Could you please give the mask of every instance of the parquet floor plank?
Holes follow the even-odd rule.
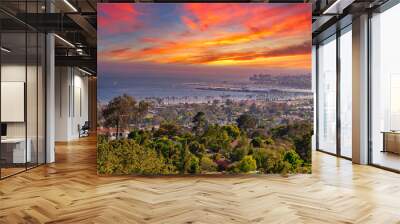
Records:
[[[56,163],[42,166],[10,178],[0,181],[0,223],[146,223],[291,223],[393,223],[400,224],[400,175],[368,166],[355,165],[348,161],[318,152],[313,152],[313,174],[284,177],[279,175],[259,176],[187,177],[146,177],[124,176],[98,176],[96,172],[96,145],[94,136],[73,142],[56,145]]]

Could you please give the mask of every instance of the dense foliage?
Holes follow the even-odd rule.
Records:
[[[191,129],[172,122],[163,122],[158,129],[145,130],[133,129],[127,139],[110,140],[100,134],[98,144],[98,172],[104,174],[189,174],[223,172],[228,173],[311,173],[311,144],[312,128],[310,123],[300,122],[273,127],[267,134],[258,130],[251,115],[240,116],[236,124],[220,125],[208,123],[205,113],[198,113],[192,119],[193,125]]]

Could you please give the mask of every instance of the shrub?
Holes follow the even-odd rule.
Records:
[[[103,142],[98,145],[98,156],[97,160],[99,173],[104,174],[133,174],[131,173],[140,174],[166,174],[175,172],[174,168],[166,164],[165,163],[163,157],[159,156],[155,150],[151,148],[145,148],[139,145],[133,140],[114,140],[107,142]]]
[[[202,156],[205,152],[206,150],[204,145],[199,143],[200,142],[194,141],[192,141],[189,145],[189,149],[191,153],[195,154],[197,156]]]
[[[203,156],[201,159],[201,160],[200,164],[201,168],[202,171],[215,172],[217,169],[217,165],[213,160],[206,156]]]
[[[238,166],[240,166],[240,162],[234,162],[230,164],[229,164],[227,168],[225,169],[231,173],[236,173],[234,174],[241,173],[240,167]]]
[[[225,130],[230,137],[230,138],[235,139],[240,135],[240,129],[235,125],[225,125],[224,127],[223,125],[223,130]]]
[[[248,155],[249,152],[248,147],[242,146],[244,147],[239,147],[233,150],[232,155],[231,153],[231,157],[232,161],[239,161],[243,159],[246,155]]]
[[[267,169],[268,153],[267,149],[263,148],[257,148],[259,149],[255,149],[252,156],[256,160],[256,164],[259,169],[263,169],[264,172]]]
[[[151,134],[148,132],[141,130],[133,130],[135,131],[131,131],[128,135],[128,138],[131,139],[135,140],[138,144],[143,145],[148,141],[151,139]]]
[[[259,137],[263,139],[266,138],[265,134],[265,130],[264,130],[260,128],[258,129],[253,131],[250,136],[254,139],[254,138]]]
[[[195,174],[200,172],[200,169],[199,160],[196,156],[192,155],[190,159],[188,171],[188,173]]]
[[[245,172],[246,173],[251,171],[255,171],[257,169],[256,160],[251,156],[246,156],[240,161],[239,166],[239,168],[241,172]]]
[[[242,160],[244,156],[248,155],[250,150],[250,144],[249,139],[245,136],[241,136],[238,140],[237,146],[235,148],[232,152],[231,155],[231,160],[234,161],[238,161]]]
[[[215,152],[229,151],[231,140],[227,132],[219,127],[218,125],[209,125],[202,137],[202,141],[206,147],[207,148],[212,150]]]
[[[254,146],[252,147],[256,147],[258,148],[263,146],[264,142],[262,138],[260,137],[254,137],[256,138],[252,139],[251,144]]]
[[[106,136],[98,135],[98,172],[102,174],[174,174],[178,173],[185,174],[189,173],[193,174],[203,172],[228,171],[234,173],[247,173],[255,170],[266,173],[293,173],[297,172],[306,173],[311,173],[311,152],[309,148],[312,130],[310,125],[302,124],[291,124],[276,127],[271,133],[271,139],[260,132],[253,132],[251,139],[234,124],[225,126],[211,125],[204,126],[201,136],[192,134],[180,126],[173,123],[164,123],[160,129],[148,131],[142,130],[133,130],[126,139],[109,140]]]
[[[303,161],[297,153],[293,150],[290,150],[286,152],[283,158],[283,160],[289,163],[289,167],[287,167],[289,172],[294,173],[292,172],[297,172],[301,167],[303,163]]]
[[[222,159],[222,157],[223,159],[222,154],[218,153],[215,153],[213,156],[214,161],[217,161]]]
[[[270,150],[266,153],[268,154],[266,164],[264,165],[265,167],[265,172],[268,173],[284,173],[285,165],[283,158],[282,152],[273,150]]]
[[[154,148],[158,153],[161,156],[169,163],[177,163],[177,158],[179,155],[181,145],[169,139],[165,136],[164,137],[157,139],[154,141],[152,143],[149,147]]]
[[[313,132],[312,124],[308,122],[299,122],[292,124],[279,126],[272,129],[271,132],[274,139],[285,139],[289,140],[293,143],[295,151],[299,155],[301,159],[307,163],[311,163],[311,140]]]
[[[98,144],[105,143],[108,141],[108,137],[105,135],[98,134],[97,136],[97,140]]]
[[[229,166],[229,162],[228,161],[224,159],[219,159],[221,160],[217,160],[216,163],[218,167],[218,171],[223,171],[227,170],[228,166]]]
[[[267,145],[271,145],[275,144],[274,140],[272,138],[269,138],[265,139],[264,143]]]
[[[172,137],[177,135],[181,135],[182,133],[182,127],[172,122],[165,122],[163,123],[162,123],[157,131],[155,131],[154,136],[159,137],[163,136],[167,136],[171,138]]]
[[[257,166],[259,170],[265,173],[286,173],[285,169],[287,166],[285,163],[284,159],[284,155],[286,151],[285,147],[272,147],[270,148],[263,148],[255,149],[253,155],[253,157],[256,161]]]

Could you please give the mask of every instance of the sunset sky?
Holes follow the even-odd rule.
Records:
[[[197,74],[211,75],[218,71],[236,72],[272,70],[274,71],[309,72],[311,65],[311,4],[278,4],[256,3],[229,4],[225,3],[218,4],[214,3],[156,4],[148,4],[119,3],[117,4],[98,4],[98,48],[99,72],[116,72],[163,73],[173,72],[178,73],[186,73],[192,71]]]

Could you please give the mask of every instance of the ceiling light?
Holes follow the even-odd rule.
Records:
[[[84,70],[78,67],[78,71],[79,70],[84,73],[90,76],[92,76],[92,74],[87,71]]]
[[[2,47],[0,48],[2,52],[3,51],[7,53],[10,53],[12,51],[6,48]]]
[[[74,45],[70,42],[60,36],[56,34],[53,35],[68,45],[73,48],[75,48],[75,45]]]
[[[74,12],[78,12],[78,10],[69,2],[67,1],[69,0],[63,0],[65,4],[67,4]]]
[[[330,14],[330,13],[332,9],[336,9],[337,6],[339,2],[339,0],[337,0],[325,10],[324,11],[322,14]]]
[[[322,14],[326,15],[333,14],[342,14],[344,9],[346,8],[354,2],[356,0],[337,0],[327,8]]]
[[[83,55],[83,49],[79,48],[77,48],[76,51],[78,55]]]

